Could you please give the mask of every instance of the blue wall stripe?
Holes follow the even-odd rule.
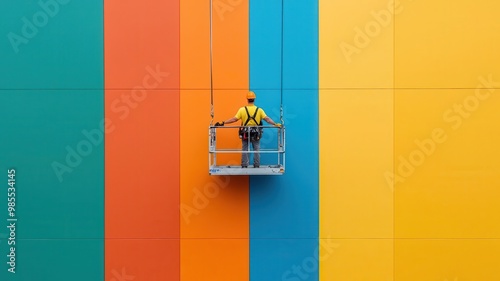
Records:
[[[284,52],[284,108],[287,133],[286,175],[280,177],[254,176],[250,178],[250,280],[297,280],[291,275],[287,276],[286,271],[306,260],[312,263],[318,242],[319,219],[318,130],[318,1],[285,1]],[[250,5],[250,88],[257,92],[257,105],[263,107],[268,115],[275,120],[279,119],[280,85],[281,17],[281,1],[251,0]],[[318,270],[309,268],[307,280],[318,280]]]

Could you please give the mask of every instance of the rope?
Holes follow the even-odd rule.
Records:
[[[280,91],[280,118],[281,124],[283,124],[284,126],[283,113],[283,84],[284,86],[283,77],[283,64],[284,56],[283,52],[284,48],[283,49],[284,41],[284,0],[281,1],[282,6],[281,25],[281,67],[280,71],[281,75],[280,80],[281,80]]]
[[[210,10],[210,31],[209,35],[210,39],[210,92],[211,114],[210,112],[211,120],[211,125],[213,124],[214,116],[214,109],[213,86],[213,38],[212,40],[213,34],[213,0],[209,0]],[[284,86],[283,79],[283,64],[284,56],[283,52],[284,32],[284,0],[282,0],[282,4],[281,27],[281,61],[280,78],[281,82],[280,89],[280,120],[282,124],[284,124],[283,115],[283,84]]]
[[[213,20],[213,0],[210,0],[209,2],[210,8],[209,6],[210,16],[210,31],[209,35],[210,39],[210,89],[211,115],[211,121],[210,125],[212,125],[214,120],[214,108],[213,87],[213,44],[212,40]]]

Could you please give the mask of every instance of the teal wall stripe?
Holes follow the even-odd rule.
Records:
[[[0,269],[0,280],[49,280],[53,281],[78,280],[103,280],[104,272],[104,138],[100,127],[104,116],[103,73],[103,0],[76,1],[68,0],[43,0],[39,1],[1,1],[2,21],[0,28],[0,106],[0,176],[2,188],[0,194],[0,248],[2,265]],[[4,225],[7,221],[7,169],[16,168],[16,230],[16,275],[7,271],[10,248],[7,238],[12,233]]]
[[[84,1],[66,0],[42,0],[38,1],[0,1],[0,8],[2,12],[2,23],[0,27],[0,62],[0,89],[102,89],[103,85],[103,0],[88,0]]]

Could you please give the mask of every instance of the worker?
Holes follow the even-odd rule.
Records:
[[[241,107],[234,117],[225,121],[217,122],[214,126],[224,126],[224,124],[230,124],[241,120],[242,127],[240,128],[239,135],[242,141],[242,151],[246,151],[249,150],[249,145],[251,142],[254,152],[254,168],[259,168],[260,164],[260,155],[258,152],[260,149],[260,139],[262,135],[262,124],[262,120],[264,120],[268,123],[281,128],[281,124],[275,122],[269,117],[268,117],[263,109],[256,106],[255,103],[256,96],[253,91],[249,91],[246,96],[247,100],[247,106]],[[242,153],[241,162],[242,168],[247,168],[249,164],[249,153]]]

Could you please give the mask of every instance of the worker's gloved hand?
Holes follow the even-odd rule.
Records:
[[[282,124],[278,123],[275,123],[274,126],[278,127],[282,127]]]
[[[220,121],[222,122],[217,122],[216,121],[215,126],[224,126],[224,121]]]

